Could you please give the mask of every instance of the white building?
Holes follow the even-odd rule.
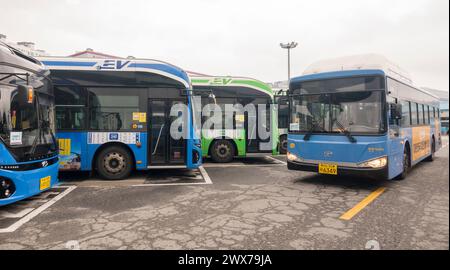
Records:
[[[26,55],[34,57],[39,56],[48,56],[50,55],[43,50],[35,48],[35,43],[26,41],[22,42],[17,42],[17,43],[7,40],[7,36],[3,34],[0,34],[0,41],[1,41],[14,48],[20,51]]]

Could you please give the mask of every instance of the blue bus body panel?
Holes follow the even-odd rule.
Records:
[[[292,78],[290,81],[290,84],[300,83],[301,82],[314,80],[318,80],[340,78],[345,78],[355,76],[362,76],[379,75],[383,76],[385,75],[384,71],[376,69],[372,69],[374,70],[357,70],[341,71],[327,72],[315,74],[301,76]]]
[[[288,134],[288,151],[306,160],[321,163],[351,164],[355,166],[360,163],[385,156],[388,156],[388,178],[392,178],[396,176],[401,169],[402,161],[402,155],[392,151],[393,147],[387,139],[387,135],[373,136],[354,136],[357,142],[351,144],[346,136],[336,135],[312,135],[308,141],[304,141],[304,135],[296,134]],[[293,148],[289,147],[292,143],[296,146]]]
[[[15,202],[38,194],[44,190],[40,190],[40,179],[50,176],[51,178],[50,188],[58,184],[58,164],[56,163],[47,167],[33,170],[23,171],[13,171],[0,169],[0,176],[12,180],[14,184],[16,189],[12,196],[6,199],[0,199],[0,206],[10,204]],[[15,165],[31,163],[32,162],[16,163],[13,158],[9,152],[2,143],[0,145],[0,154],[1,152],[0,161],[0,165]],[[45,159],[41,161],[48,160],[49,159]]]
[[[126,143],[118,141],[111,141],[103,143],[96,143],[95,139],[92,138],[94,134],[99,133],[113,134],[124,133],[130,133],[128,132],[58,132],[56,135],[58,139],[61,151],[60,152],[60,163],[59,168],[62,172],[63,170],[72,171],[80,170],[83,171],[89,171],[93,169],[93,165],[94,158],[100,147],[106,143],[114,142],[115,143],[121,143],[127,146],[131,150],[136,162],[136,170],[146,170],[149,163],[148,156],[148,134],[145,132],[129,132],[132,133],[139,133],[139,141],[141,144],[140,148],[134,144]],[[187,153],[191,153],[195,149],[200,153],[199,148],[195,146],[195,141],[198,145],[200,140],[188,139],[186,142],[186,147]],[[188,154],[186,161],[186,167],[190,169],[198,168],[201,164],[201,160],[195,164],[192,159],[192,155]],[[65,151],[64,147],[70,148],[70,150]]]
[[[401,128],[399,136],[390,135],[378,136],[354,136],[358,143],[350,143],[346,136],[326,135],[312,135],[309,141],[304,141],[304,135],[296,134],[288,134],[288,151],[305,160],[328,163],[351,163],[356,164],[384,156],[388,156],[388,179],[392,179],[402,173],[403,169],[403,156],[405,145],[409,144],[411,153],[411,165],[413,166],[430,156],[432,140],[434,135],[436,146],[436,152],[441,146],[441,139],[436,127],[423,126],[417,127]],[[291,143],[295,145],[294,148],[290,148]],[[416,129],[414,133],[412,129]]]
[[[105,134],[132,133],[138,133],[140,144],[141,142],[141,147],[137,147],[135,143],[133,144],[125,143],[118,141],[110,141],[105,143],[114,142],[124,143],[132,152],[136,161],[136,167],[139,171],[147,168],[147,132],[58,132],[56,135],[58,139],[61,151],[60,152],[60,170],[65,170],[72,171],[77,170],[88,171],[92,170],[94,157],[98,150],[104,143],[98,143],[92,138],[94,134],[104,133]],[[64,147],[70,148],[70,151],[65,151]]]
[[[311,135],[310,140],[308,141],[304,141],[304,135],[289,134],[288,139],[288,144],[295,143],[295,149],[289,148],[289,152],[290,152],[308,160],[335,162],[358,163],[375,158],[388,155],[388,148],[386,142],[386,136],[354,136],[358,143],[350,143],[346,136],[336,135]],[[378,149],[383,151],[377,151],[369,152],[369,148]],[[329,151],[333,152],[330,155]]]
[[[187,74],[182,70],[173,66],[165,64],[149,63],[132,63],[127,67],[132,68],[142,68],[160,70],[176,76],[183,79],[187,82],[189,82],[189,78]]]

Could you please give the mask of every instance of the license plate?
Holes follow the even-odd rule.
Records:
[[[41,178],[40,181],[40,190],[42,190],[50,188],[51,182],[51,176],[46,176],[48,177]]]
[[[337,175],[337,165],[331,164],[324,164],[320,163],[319,166],[318,170],[320,174],[326,174]]]

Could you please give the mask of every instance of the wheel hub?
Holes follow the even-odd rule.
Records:
[[[217,151],[218,155],[223,158],[227,156],[230,150],[230,148],[226,145],[222,144],[218,146]]]
[[[104,161],[104,166],[106,170],[110,173],[115,173],[113,174],[120,173],[125,167],[125,160],[123,156],[120,154],[115,152],[113,153],[109,153],[105,156]]]

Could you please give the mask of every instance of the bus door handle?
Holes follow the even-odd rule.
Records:
[[[156,152],[159,144],[162,132],[163,129],[165,124],[162,124],[160,129],[156,144],[154,149],[152,153],[152,155],[155,155]]]

